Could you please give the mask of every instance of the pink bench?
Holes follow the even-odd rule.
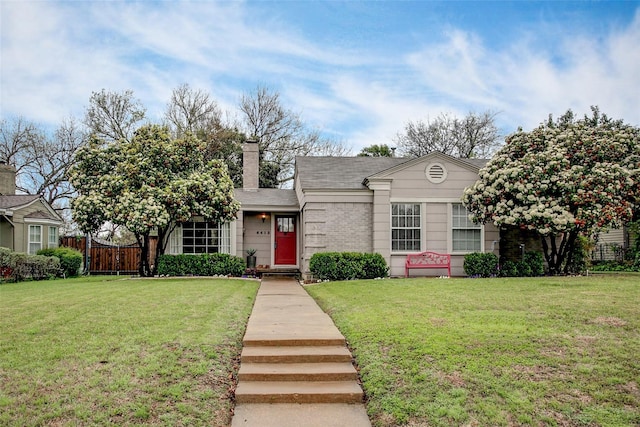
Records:
[[[451,254],[444,254],[428,251],[416,254],[408,254],[405,263],[405,277],[409,277],[409,270],[414,269],[428,269],[439,268],[443,269],[446,268],[448,272],[448,277],[451,277]]]

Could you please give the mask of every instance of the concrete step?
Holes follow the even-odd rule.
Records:
[[[248,347],[254,347],[259,346],[263,347],[268,346],[279,346],[277,347],[288,346],[345,346],[346,344],[344,337],[333,337],[319,338],[312,335],[307,337],[304,336],[296,337],[260,336],[247,337],[246,334],[243,342],[243,346]]]
[[[356,381],[303,382],[297,381],[292,382],[286,381],[239,381],[235,393],[236,403],[363,403],[363,391]]]
[[[330,404],[326,403],[314,404],[257,404],[239,404],[235,406],[231,427],[346,427],[372,427],[363,404]]]
[[[238,381],[344,381],[357,380],[357,372],[350,362],[344,362],[334,363],[331,362],[327,363],[242,363],[238,373]]]
[[[297,363],[320,362],[350,362],[352,357],[348,349],[344,346],[287,346],[283,347],[267,346],[265,347],[244,347],[242,351],[241,358],[241,363]]]

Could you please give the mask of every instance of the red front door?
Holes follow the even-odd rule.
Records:
[[[275,227],[275,248],[274,265],[296,265],[296,255],[297,251],[296,244],[297,240],[296,235],[296,225],[295,216],[276,216]]]

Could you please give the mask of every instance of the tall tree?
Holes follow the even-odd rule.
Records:
[[[103,89],[99,92],[92,92],[89,103],[85,113],[84,122],[89,131],[105,141],[130,140],[135,129],[140,126],[141,122],[145,119],[146,110],[138,99],[135,99],[131,90],[127,90],[120,93],[109,91]]]
[[[6,164],[13,166],[16,170],[17,174],[21,173],[22,169],[31,164],[34,160],[33,156],[35,151],[32,147],[40,143],[45,137],[43,131],[35,124],[27,120],[23,117],[16,117],[9,119],[4,119],[0,120],[0,161]],[[19,188],[21,190],[27,192],[25,189]]]
[[[189,132],[202,138],[210,135],[214,135],[223,128],[222,121],[222,113],[217,104],[206,91],[191,88],[188,84],[183,84],[173,90],[171,98],[167,106],[165,117],[175,134],[179,137],[184,135]]]
[[[603,229],[620,226],[632,219],[634,210],[640,205],[640,129],[609,118],[593,106],[592,115],[576,121],[571,110],[554,122],[551,116],[548,121],[530,132],[519,131],[506,138],[506,144],[480,172],[478,181],[464,192],[463,202],[472,214],[475,222],[491,222],[498,226],[513,226],[536,231],[540,236],[550,274],[567,273],[578,235],[589,236]]]
[[[260,174],[261,186],[266,186],[267,182],[281,185],[293,179],[293,173],[295,157],[303,155],[341,155],[348,151],[343,145],[323,138],[317,130],[309,129],[302,121],[299,115],[281,105],[280,94],[263,86],[258,86],[254,91],[244,94],[241,98],[239,108],[243,115],[244,129],[247,135],[257,138],[260,148],[261,173]],[[277,182],[273,182],[273,174],[277,174]]]
[[[28,156],[34,159],[21,170],[21,175],[22,190],[34,194],[42,194],[49,204],[57,208],[66,209],[68,205],[68,200],[75,192],[68,179],[68,172],[75,160],[75,152],[85,144],[86,136],[76,119],[70,118],[63,121],[50,138],[36,139],[29,149],[32,153]]]
[[[196,216],[202,216],[206,221],[223,222],[233,220],[240,206],[233,198],[233,184],[228,175],[226,165],[220,160],[204,161],[205,144],[190,133],[179,139],[172,139],[168,128],[155,125],[147,125],[137,129],[131,141],[108,142],[93,136],[88,146],[78,150],[75,164],[70,173],[72,183],[79,194],[72,202],[74,219],[83,232],[95,232],[107,221],[124,227],[133,233],[142,249],[139,272],[142,277],[156,274],[158,257],[165,251],[169,236],[177,223],[187,221]],[[149,258],[149,237],[152,229],[158,232],[158,249],[153,264]]]
[[[405,125],[404,132],[397,135],[395,139],[401,154],[408,157],[420,157],[435,151],[441,152],[460,158],[489,158],[498,146],[500,135],[495,123],[495,114],[488,111],[480,114],[470,113],[462,119],[446,114],[442,114],[432,120],[409,122]]]
[[[236,187],[240,187],[242,183],[242,143],[246,140],[246,136],[241,132],[237,130],[237,126],[225,122],[223,115],[216,102],[212,98],[208,92],[200,89],[193,89],[186,83],[173,90],[171,99],[168,104],[165,113],[165,119],[175,136],[181,136],[190,132],[206,143],[205,154],[205,160],[219,159],[225,161],[228,167],[230,175]]]
[[[17,174],[16,188],[18,192],[42,195],[49,204],[58,210],[66,222],[70,219],[68,213],[68,199],[73,195],[74,191],[68,180],[67,173],[74,161],[74,153],[86,142],[86,137],[79,123],[72,118],[63,120],[60,125],[52,134],[48,134],[36,125],[20,117],[10,120],[1,120],[0,125],[0,161],[15,167]]]
[[[385,144],[376,145],[378,144],[374,144],[368,147],[364,147],[358,155],[360,157],[394,157],[395,148],[391,148]]]

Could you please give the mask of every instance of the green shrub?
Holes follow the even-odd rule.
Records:
[[[199,276],[214,276],[218,275],[227,276],[241,276],[244,272],[246,267],[243,259],[239,257],[220,253],[213,253],[211,254],[203,254],[193,255],[189,254],[169,255],[160,255],[158,262],[158,274],[164,276],[184,276],[188,275]]]
[[[515,276],[520,277],[528,277],[532,276],[532,270],[530,265],[525,261],[518,261],[516,264],[517,275]]]
[[[9,249],[4,247],[0,247],[0,272],[4,280],[11,277],[16,266],[17,262],[17,258],[14,252]]]
[[[364,278],[368,279],[372,279],[386,277],[388,274],[389,269],[385,260],[380,254],[376,253],[372,254],[365,254],[365,255],[362,261],[363,263],[362,270]]]
[[[499,260],[495,254],[491,253],[474,252],[466,255],[465,254],[463,267],[466,274],[470,277],[493,277],[498,274]]]
[[[509,260],[505,261],[500,268],[500,277],[525,277],[540,276],[544,275],[544,259],[542,253],[538,252],[531,251],[524,253],[524,259],[516,262]]]
[[[575,247],[570,257],[567,261],[568,265],[567,271],[570,273],[581,273],[590,268],[590,253],[593,248],[593,243],[586,236],[578,236],[575,243]]]
[[[503,264],[500,269],[500,276],[503,277],[517,277],[518,275],[518,268],[516,263],[512,261],[508,260],[503,263]]]
[[[22,253],[15,253],[6,248],[0,248],[0,266],[2,273],[4,279],[12,279],[16,281],[20,281],[28,279],[35,280],[47,279],[56,277],[60,270],[60,259],[54,256],[34,255],[29,255]]]
[[[530,276],[543,276],[545,272],[544,269],[544,258],[541,252],[530,251],[525,253],[524,258],[524,262],[529,266],[530,272]]]
[[[591,271],[606,272],[629,272],[640,271],[640,256],[637,256],[635,261],[616,261],[612,260],[608,261],[603,261],[595,262],[590,269]]]
[[[80,274],[82,265],[83,257],[81,252],[75,249],[67,247],[60,247],[56,248],[43,249],[37,252],[38,255],[51,256],[57,257],[60,261],[60,268],[64,277],[75,277]]]
[[[315,253],[310,260],[310,270],[313,276],[321,280],[332,280],[330,281],[361,279],[371,279],[383,277],[387,277],[388,273],[388,267],[383,257],[378,253],[340,252]]]

